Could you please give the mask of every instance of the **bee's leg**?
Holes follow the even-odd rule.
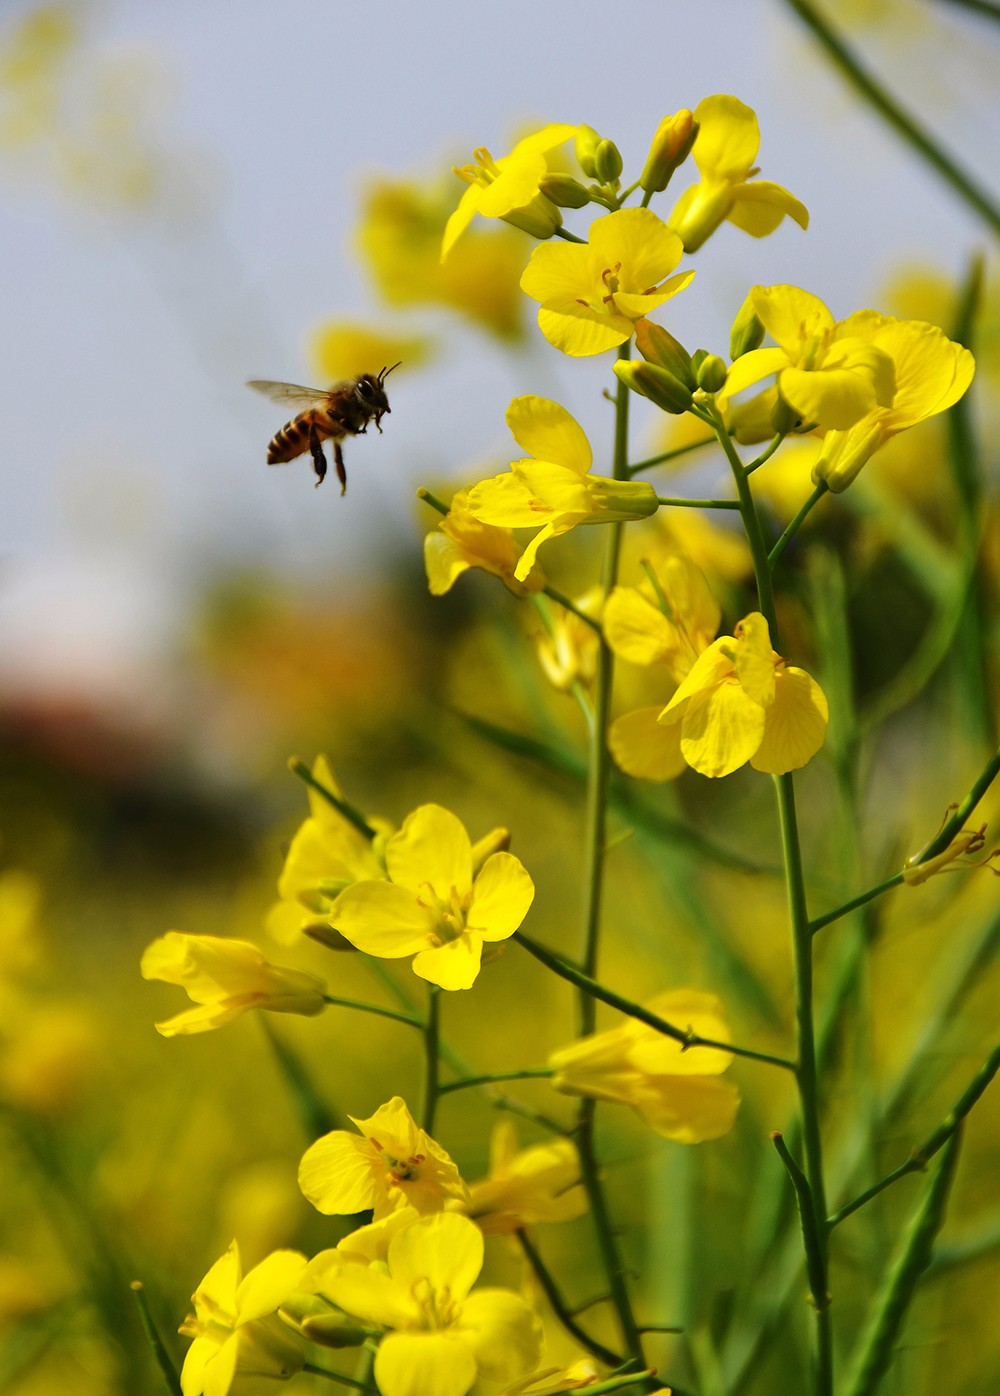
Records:
[[[341,491],[342,497],[346,492],[346,487],[347,481],[345,465],[340,440],[334,440],[333,445],[334,457],[336,472],[341,485]]]
[[[314,471],[317,477],[316,482],[317,487],[322,483],[327,472],[327,462],[322,447],[321,440],[314,424],[309,427],[309,447],[312,457]]]

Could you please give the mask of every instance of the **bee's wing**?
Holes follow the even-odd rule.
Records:
[[[289,383],[267,380],[248,380],[246,386],[262,393],[273,401],[284,405],[304,409],[325,402],[329,396],[329,390],[312,388]]]

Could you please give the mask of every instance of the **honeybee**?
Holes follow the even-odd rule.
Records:
[[[365,373],[353,380],[335,384],[325,390],[266,380],[250,380],[247,385],[279,403],[303,409],[274,435],[268,446],[267,461],[269,465],[291,461],[308,450],[311,454],[318,488],[327,474],[327,462],[322,446],[324,440],[332,441],[335,466],[343,495],[346,491],[346,475],[341,442],[348,435],[364,434],[372,419],[381,434],[380,419],[391,411],[384,388],[384,380],[398,364],[384,368],[376,375]]]

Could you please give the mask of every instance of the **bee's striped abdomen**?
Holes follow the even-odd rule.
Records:
[[[267,464],[284,463],[290,461],[306,451],[309,444],[309,430],[314,415],[311,410],[297,416],[275,433],[268,446]]]

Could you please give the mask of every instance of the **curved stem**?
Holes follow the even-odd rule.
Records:
[[[441,991],[437,985],[429,984],[428,989],[428,1011],[424,1031],[424,1076],[421,1115],[422,1128],[429,1134],[433,1132],[437,1103],[440,1093],[439,1077],[440,1057],[440,1005]]]
[[[646,459],[628,468],[629,475],[633,475],[656,466],[678,458],[709,445],[713,445],[717,442],[715,435],[710,435],[701,440],[685,444]]]
[[[514,1080],[543,1079],[553,1076],[553,1069],[549,1067],[540,1067],[485,1074],[473,1077],[467,1077],[438,1086],[438,1095],[440,1096],[464,1089]]]
[[[591,1337],[576,1320],[570,1311],[554,1279],[526,1231],[520,1228],[515,1234],[527,1260],[557,1320],[576,1342],[600,1361],[613,1369],[622,1366],[622,1358]]]
[[[387,1018],[423,1030],[425,1025],[419,1018],[376,1005],[342,997],[324,994],[323,998],[324,1002],[330,1005],[348,1008]]]
[[[768,554],[769,565],[772,569],[784,552],[788,544],[795,535],[813,508],[828,491],[828,487],[825,481],[821,481],[790,522]]]

